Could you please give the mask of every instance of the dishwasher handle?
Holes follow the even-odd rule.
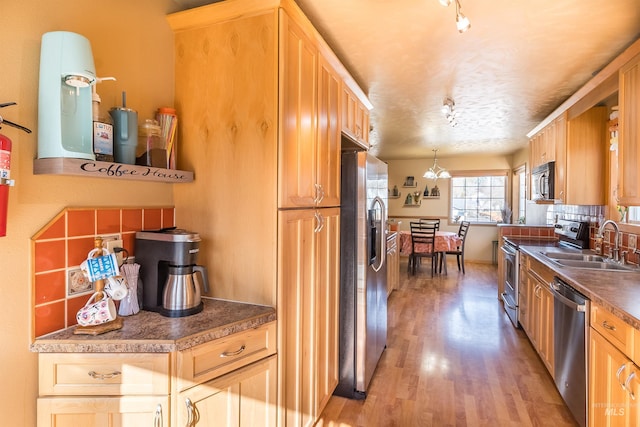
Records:
[[[555,282],[549,283],[551,292],[554,296],[554,298],[558,300],[567,306],[576,311],[581,312],[586,312],[586,304],[579,304],[567,298],[558,292],[561,285]]]

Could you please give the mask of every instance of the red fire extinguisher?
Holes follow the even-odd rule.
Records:
[[[10,168],[12,143],[10,139],[4,135],[0,134],[0,237],[6,236],[7,213],[8,203],[9,187],[15,183],[10,178]]]
[[[11,154],[12,146],[12,141],[4,135],[0,134],[0,237],[6,236],[9,187],[14,185],[14,180],[10,179]],[[0,115],[0,125],[4,123],[22,130],[28,133],[32,133],[30,129],[4,119]],[[17,104],[14,102],[0,104],[0,108]]]

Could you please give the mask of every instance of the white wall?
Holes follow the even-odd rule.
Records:
[[[425,171],[433,165],[433,157],[424,159],[400,160],[387,160],[389,173],[389,189],[397,185],[402,197],[396,199],[389,199],[389,216],[399,218],[401,230],[408,230],[411,218],[431,216],[441,217],[441,230],[457,232],[460,225],[448,222],[450,184],[450,180],[440,180],[436,182],[423,178]],[[492,262],[492,242],[497,239],[497,227],[493,225],[472,225],[468,233],[465,250],[465,260],[489,263]],[[438,165],[450,171],[491,170],[512,170],[512,156],[474,156],[472,157],[438,158]],[[423,192],[427,185],[431,191],[434,184],[438,186],[440,193],[440,199],[427,199],[422,201],[420,207],[403,207],[407,191],[418,191]],[[407,176],[414,176],[417,183],[417,188],[411,189],[401,187]]]

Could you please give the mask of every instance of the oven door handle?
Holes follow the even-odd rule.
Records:
[[[504,246],[500,246],[502,247],[500,248],[503,253],[509,256],[515,256],[516,254],[516,252],[505,248]]]
[[[578,304],[562,295],[558,291],[559,286],[554,282],[549,283],[551,292],[557,300],[574,310],[580,312],[586,312],[586,304]]]
[[[503,292],[501,295],[501,299],[502,299],[504,304],[510,309],[512,310],[516,310],[517,308],[509,303],[506,298],[506,292]]]

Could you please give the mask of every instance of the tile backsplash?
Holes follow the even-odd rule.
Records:
[[[130,256],[135,256],[135,231],[148,230],[175,226],[175,207],[128,208],[66,208],[32,237],[33,317],[33,329],[32,338],[37,337],[75,325],[77,312],[86,302],[90,296],[93,288],[79,271],[79,265],[93,248],[95,237],[120,234],[123,242],[123,246]]]

